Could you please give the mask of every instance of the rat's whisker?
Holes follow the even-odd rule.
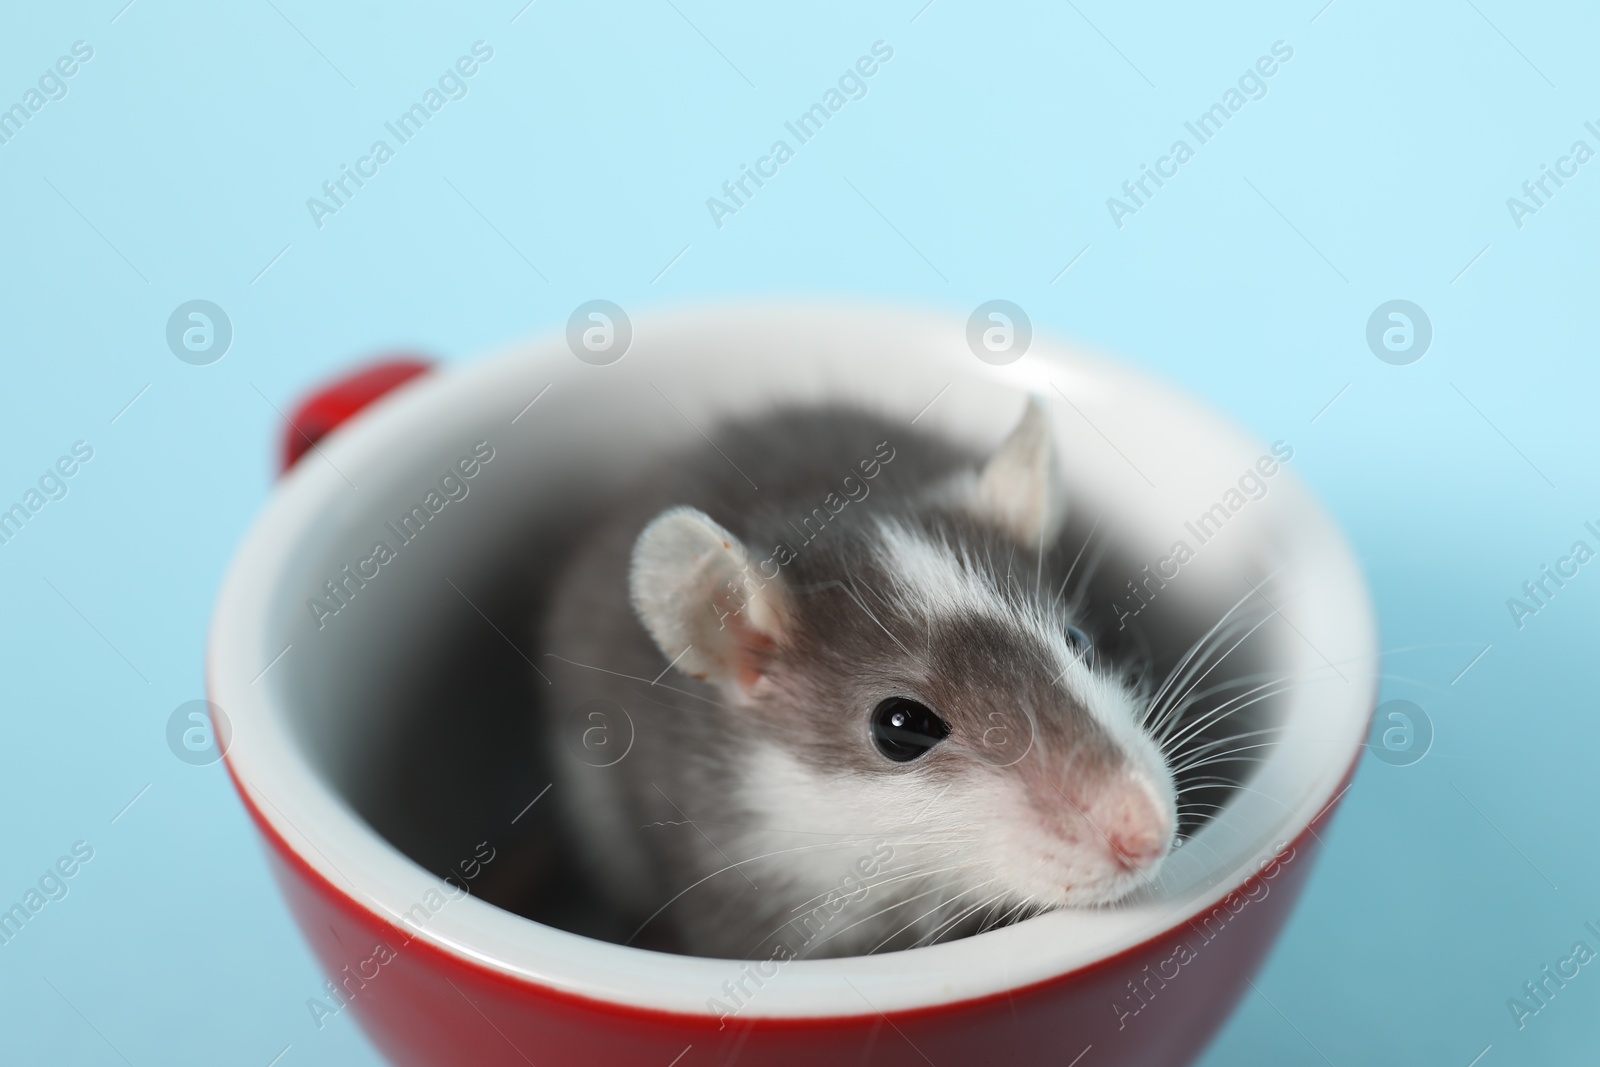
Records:
[[[1011,925],[1027,918],[1032,916],[1025,913],[1037,898],[1036,895],[1030,895],[1023,898],[1012,908],[1002,914],[996,926]]]
[[[1214,684],[1203,689],[1191,687],[1188,693],[1176,703],[1184,708],[1205,699],[1231,690],[1258,684],[1264,681],[1269,682],[1281,680],[1291,676],[1275,670],[1242,673],[1217,680]]]
[[[1164,757],[1171,761],[1179,761],[1193,754],[1199,745],[1210,745],[1217,741],[1226,741],[1228,737],[1242,736],[1239,732],[1219,738],[1206,739],[1204,731],[1216,726],[1223,721],[1256,705],[1280,696],[1294,687],[1286,686],[1256,695],[1247,700],[1241,700],[1230,707],[1217,709],[1215,713],[1208,713],[1208,718],[1181,737],[1170,742],[1163,742],[1162,749]],[[1263,732],[1277,732],[1281,727],[1262,727]]]
[[[1215,750],[1186,752],[1174,762],[1174,774],[1179,775],[1197,765],[1199,761],[1215,759],[1232,752],[1243,751],[1259,748],[1271,748],[1281,744],[1280,740],[1256,741],[1249,745],[1227,749],[1220,752]],[[1249,738],[1250,734],[1242,734],[1220,740],[1224,745]]]
[[[1202,744],[1185,747],[1174,751],[1174,759],[1186,759],[1202,755],[1209,751],[1228,744],[1253,737],[1274,734],[1281,732],[1281,727],[1270,727],[1261,729],[1232,734]]]
[[[1202,801],[1187,801],[1179,805],[1177,810],[1181,812],[1186,811],[1191,811],[1197,809],[1223,810],[1228,805]]]
[[[844,927],[832,930],[813,944],[807,941],[806,949],[812,949],[856,926],[873,919],[917,898],[913,897],[892,900],[887,906],[867,915]],[[804,931],[804,921],[808,916],[796,913],[805,911],[811,902],[824,898],[836,890],[830,889],[791,911],[788,916],[776,927],[754,943],[758,947],[784,929],[798,922],[802,924],[800,932]],[[916,870],[902,877],[869,884],[869,889],[903,880],[926,878],[945,871],[967,870],[972,864],[959,864],[953,866],[932,871]],[[956,879],[929,890],[936,893]]]
[[[1152,697],[1152,704],[1158,703],[1164,694],[1188,665],[1192,659],[1204,649],[1218,631],[1228,624],[1233,615],[1249,601],[1252,595],[1258,595],[1259,588],[1272,582],[1287,567],[1286,563],[1264,577],[1258,585],[1253,585],[1251,592],[1243,595],[1230,606],[1212,626],[1209,630],[1193,643]],[[1208,655],[1209,651],[1199,657],[1202,663]]]
[[[777,856],[829,848],[836,848],[861,842],[831,842],[817,845],[804,845],[786,849],[781,849],[740,860],[714,870],[682,889],[653,912],[623,943],[631,944],[638,934],[665,910],[689,892],[719,875],[739,868],[746,864]]]
[[[955,896],[941,902],[918,916],[911,922],[896,930],[877,944],[868,950],[868,954],[875,952],[900,935],[925,921],[944,908],[949,906],[967,894],[983,888],[991,884],[999,879],[990,879],[977,885],[961,891]],[[940,887],[941,891],[947,887]]]
[[[1175,734],[1186,732],[1194,723],[1183,718],[1189,709],[1203,700],[1236,687],[1223,684],[1206,693],[1191,693],[1174,705],[1172,711],[1163,714],[1168,721],[1158,729],[1151,731],[1158,743],[1164,746],[1171,742]],[[1228,703],[1283,683],[1282,677],[1272,677],[1223,702],[1224,708]]]
[[[1153,706],[1159,704],[1163,696],[1174,683],[1176,678],[1185,670],[1190,662],[1206,645],[1217,631],[1227,624],[1232,615],[1249,600],[1251,594],[1246,594],[1226,610],[1213,626],[1192,644],[1170,671],[1167,677],[1152,695],[1151,702]]]
[[[1248,620],[1240,619],[1231,622],[1217,631],[1204,645],[1196,648],[1192,657],[1172,670],[1160,691],[1149,699],[1143,721],[1145,728],[1153,732],[1159,732],[1167,727],[1170,719],[1203,679],[1202,672],[1214,654],[1248,624]]]
[[[908,904],[928,896],[945,892],[960,881],[960,877],[953,877],[937,884],[929,889],[911,896],[901,898],[845,926],[829,932],[817,944],[823,944],[850,930]],[[875,951],[901,932],[920,921],[924,915],[894,933],[872,948],[867,950],[867,955]],[[945,905],[940,903],[934,910]]]
[[[661,683],[653,683],[652,679],[611,670],[565,658],[554,653],[544,653],[546,657],[553,658],[570,665],[648,684],[655,684],[660,688],[666,689],[731,711],[725,704],[708,697]]]
[[[1096,532],[1104,515],[1104,509],[1098,515],[1069,567],[1063,580],[1052,602],[1060,600],[1072,578],[1073,574],[1085,551],[1093,541]]]
[[[1267,761],[1268,757],[1264,756],[1256,757],[1228,754],[1224,754],[1184,766],[1182,772],[1217,763],[1249,762],[1261,763]],[[1250,746],[1252,748],[1272,747],[1269,743],[1264,745]]]
[[[1272,700],[1297,687],[1290,684],[1264,686],[1250,691],[1210,709],[1195,718],[1175,734],[1158,738],[1157,743],[1164,757],[1170,760],[1176,758],[1191,746],[1214,740],[1214,733],[1225,721],[1261,703]],[[1242,724],[1246,727],[1254,725],[1246,719]]]
[[[1227,718],[1249,707],[1292,691],[1309,683],[1303,680],[1298,682],[1282,681],[1264,683],[1226,701],[1196,717],[1192,723],[1183,726],[1183,720],[1177,720],[1183,728],[1172,732],[1165,732],[1156,739],[1163,753],[1173,753],[1178,751],[1192,738]]]
[[[992,895],[972,908],[973,913],[980,910],[984,912],[983,916],[973,918],[971,934],[985,932],[988,928],[985,923],[991,918],[995,908],[1007,898],[1005,890]]]
[[[1184,683],[1183,691],[1185,695],[1225,662],[1232,653],[1267,622],[1271,615],[1255,623],[1224,652],[1219,656],[1201,673]],[[1172,702],[1174,707],[1182,702],[1181,696]],[[1204,664],[1205,658],[1196,661],[1196,667]],[[1158,721],[1169,713],[1164,710]]]
[[[901,882],[908,881],[957,870],[965,870],[975,865],[971,861],[928,870],[926,864],[913,863],[899,867],[886,869],[878,874],[895,873],[895,877],[884,878],[876,875],[872,881],[863,880],[863,886],[869,891]],[[837,885],[830,888],[809,898],[792,908],[791,912],[803,911],[838,891]]]
[[[1185,784],[1175,791],[1179,797],[1187,793],[1198,791],[1214,792],[1220,787],[1230,790],[1237,784],[1233,779],[1219,775],[1209,775],[1205,776],[1185,776],[1184,780]]]
[[[1002,906],[1008,898],[1009,894],[1004,891],[993,896],[986,918],[980,922],[977,932],[981,933],[995,928],[995,921],[997,917],[996,910]]]
[[[1085,562],[1085,567],[1083,575],[1080,580],[1078,590],[1073,599],[1081,605],[1084,601],[1089,586],[1110,557],[1111,546],[1109,540],[1102,540],[1101,544],[1096,546]]]
[[[990,906],[995,897],[990,897],[958,912],[953,916],[937,926],[929,933],[924,935],[916,941],[914,945],[928,945],[935,944],[944,933],[955,930],[967,917],[982,908]]]
[[[1205,699],[1236,688],[1245,687],[1243,691],[1204,714],[1224,709],[1236,702],[1253,696],[1267,689],[1276,689],[1280,692],[1287,692],[1316,681],[1315,671],[1293,672],[1262,672],[1240,676],[1236,684],[1225,680],[1203,692],[1193,690],[1174,706],[1176,713],[1166,727],[1155,734],[1162,744],[1170,744],[1174,737],[1188,732],[1194,721],[1182,718],[1189,708]]]
[[[1249,747],[1284,747],[1292,744],[1297,745],[1340,744],[1344,743],[1333,739],[1322,739],[1302,738],[1290,740],[1278,738]],[[1197,781],[1187,773],[1200,764],[1197,758],[1179,764],[1174,776],[1186,783]],[[1246,788],[1238,778],[1222,775],[1222,782],[1207,788],[1231,791]],[[1250,735],[1246,734],[1228,738],[1223,740],[1233,741]],[[1223,753],[1199,754],[1210,757],[1225,755]]]
[[[1229,789],[1236,792],[1246,792],[1260,797],[1290,813],[1294,813],[1294,808],[1282,799],[1264,791],[1239,783],[1229,783]],[[1308,825],[1305,829],[1321,843],[1321,837]],[[1223,825],[1220,823],[1213,823],[1209,825]]]

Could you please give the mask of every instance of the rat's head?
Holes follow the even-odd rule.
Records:
[[[1103,904],[1150,881],[1170,847],[1177,822],[1173,773],[1143,723],[1147,703],[1138,685],[1094,653],[1092,640],[1076,622],[1050,565],[1066,508],[1046,408],[1032,400],[1019,426],[987,461],[911,493],[859,500],[839,508],[825,533],[801,547],[783,543],[770,556],[693,508],[674,508],[655,518],[636,543],[631,580],[634,607],[666,658],[684,673],[715,685],[740,753],[744,806],[764,826],[838,836],[841,844],[886,841],[894,854],[884,876],[910,888],[928,875],[975,905],[1009,903],[1020,909]]]

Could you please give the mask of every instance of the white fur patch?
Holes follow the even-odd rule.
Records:
[[[755,816],[737,844],[741,856],[768,856],[759,866],[756,880],[782,878],[791,897],[815,903],[846,884],[865,884],[866,891],[848,903],[825,931],[828,951],[864,952],[973,886],[997,876],[977,862],[986,826],[972,818],[971,787],[949,787],[914,771],[868,775],[816,772],[777,746],[763,744],[752,755],[738,801]],[[988,897],[1011,890],[1009,878],[976,891]],[[865,858],[874,869],[873,875],[849,881],[856,864]],[[928,931],[958,910],[954,905],[923,921]]]
[[[975,765],[963,771],[924,775],[908,771],[861,775],[814,771],[777,746],[763,745],[752,756],[739,800],[754,817],[736,844],[740,856],[767,858],[745,868],[764,886],[781,879],[785,894],[811,908],[845,883],[852,865],[862,856],[888,854],[888,861],[869,879],[861,899],[849,901],[826,930],[827,951],[865,953],[906,927],[916,936],[934,937],[947,921],[969,908],[989,920],[1024,902],[1040,907],[1098,904],[1120,896],[1142,879],[1124,873],[1111,860],[1103,837],[1082,825],[1070,809],[1044,813],[1034,807],[1015,772]],[[1076,826],[1077,839],[1064,841],[1059,831]]]
[[[987,618],[1021,634],[1029,634],[1050,651],[1052,673],[1074,698],[1094,712],[1096,704],[1127,719],[1133,698],[1121,701],[1122,687],[1091,671],[1074,652],[1064,633],[1068,618],[1050,606],[1048,591],[1035,598],[1006,596],[998,584],[1007,576],[942,538],[934,538],[891,519],[878,520],[879,562],[892,577],[893,590],[903,611],[913,616],[924,615],[936,619]],[[1029,582],[1032,575],[1012,575],[1013,582]]]
[[[926,534],[891,519],[880,518],[876,524],[878,537],[878,561],[893,578],[902,603],[911,613],[948,618],[976,615],[1008,622],[1016,618],[1014,612],[992,583],[946,540],[929,538]]]

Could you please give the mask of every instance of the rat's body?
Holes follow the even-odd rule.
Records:
[[[1145,700],[1092,656],[1063,599],[1052,547],[1064,512],[1045,410],[1035,403],[1007,442],[989,460],[898,422],[837,408],[770,412],[666,461],[588,535],[558,581],[542,635],[550,743],[558,765],[555,789],[599,885],[642,931],[635,940],[718,957],[837,955],[924,944],[1049,907],[1106,903],[1147,882],[1172,840],[1176,802],[1170,771],[1141,725]]]

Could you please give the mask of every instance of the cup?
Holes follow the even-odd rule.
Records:
[[[998,364],[973,352],[962,317],[842,304],[747,304],[638,316],[622,356],[602,362],[557,335],[459,366],[373,378],[401,383],[297,454],[237,553],[220,594],[208,643],[208,695],[233,727],[226,763],[298,923],[328,973],[307,995],[307,1043],[333,1016],[351,1011],[386,1056],[403,1065],[760,1065],[1185,1064],[1195,1059],[1230,1013],[1288,917],[1361,752],[1377,692],[1376,632],[1363,578],[1342,536],[1293,473],[1293,441],[1257,443],[1202,404],[1128,367],[1035,335],[1024,358]],[[1271,742],[1212,788],[1209,818],[1192,820],[1154,887],[1115,907],[1056,911],[959,940],[878,955],[779,963],[679,956],[606,940],[563,853],[538,743],[537,605],[567,546],[635,473],[677,448],[711,449],[704,436],[721,419],[780,402],[846,400],[987,450],[1013,426],[1028,393],[1049,404],[1079,534],[1092,523],[1110,549],[1098,566],[1096,622],[1172,665],[1186,648],[1290,682],[1251,712]],[[1253,630],[1226,654],[1218,636],[1248,616]]]

